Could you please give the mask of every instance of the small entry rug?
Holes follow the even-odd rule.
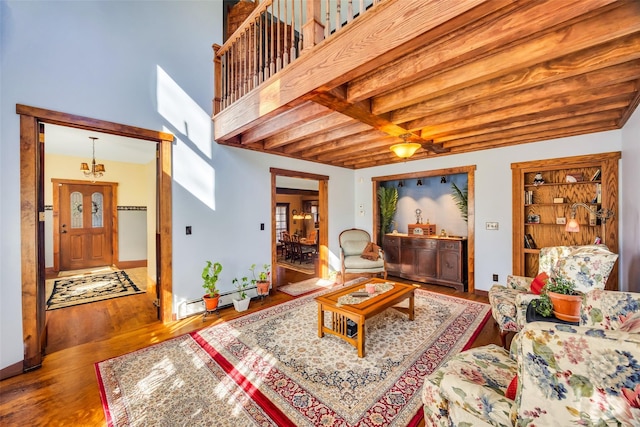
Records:
[[[110,426],[132,425],[305,426],[414,426],[422,420],[420,393],[425,377],[436,369],[444,360],[469,347],[490,315],[490,307],[486,304],[416,289],[414,322],[409,321],[405,315],[391,308],[367,321],[366,358],[358,358],[355,347],[334,336],[317,337],[317,293],[304,296],[138,351],[96,364],[96,370],[106,417]]]
[[[280,291],[292,296],[297,296],[325,288],[329,288],[336,284],[334,280],[323,279],[316,277],[302,281],[293,283],[283,286],[276,288]]]
[[[81,304],[141,293],[146,291],[139,289],[124,271],[116,271],[109,273],[104,273],[88,275],[79,275],[54,279],[52,295],[47,299],[47,310],[53,310]]]

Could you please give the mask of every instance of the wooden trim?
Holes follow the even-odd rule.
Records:
[[[161,247],[156,249],[161,252],[161,283],[157,284],[162,287],[164,306],[161,313],[161,320],[167,323],[171,318],[172,269],[171,228],[171,144],[175,137],[171,134],[39,108],[16,104],[16,113],[20,115],[20,195],[21,217],[21,260],[22,282],[22,316],[24,355],[23,371],[39,367],[42,362],[44,327],[44,261],[37,248],[44,246],[44,236],[39,233],[38,195],[43,193],[44,189],[38,181],[38,174],[41,167],[38,149],[38,126],[41,122],[111,134],[160,143],[162,147],[162,189],[158,193],[160,216]]]
[[[138,260],[122,261],[118,261],[115,263],[116,267],[122,270],[127,269],[146,267],[147,267],[148,263],[149,262],[145,259],[146,260]]]
[[[379,210],[377,198],[377,190],[381,182],[405,179],[415,179],[446,175],[459,174],[466,173],[468,181],[468,209],[467,228],[468,232],[467,241],[467,269],[468,275],[467,280],[469,293],[475,293],[475,175],[476,165],[465,166],[424,171],[375,177],[371,178],[373,184],[372,188],[373,192],[373,229],[377,239],[377,232],[379,225]]]
[[[270,168],[270,173],[280,176],[285,176],[295,178],[300,178],[305,179],[322,181],[324,180],[328,181],[330,176],[309,173],[275,168]]]
[[[19,361],[0,370],[0,381],[4,380],[6,379],[20,374],[23,373],[23,361]]]
[[[172,320],[172,301],[173,297],[172,284],[172,279],[173,275],[172,266],[173,255],[172,250],[172,146],[173,138],[170,140],[162,140],[158,148],[159,162],[160,166],[157,171],[159,184],[157,190],[157,220],[156,225],[159,236],[160,248],[155,248],[160,254],[160,264],[155,267],[160,269],[157,286],[159,294],[160,310],[160,318],[162,322],[166,324]]]

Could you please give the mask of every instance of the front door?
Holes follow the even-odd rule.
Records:
[[[63,183],[58,186],[60,203],[59,210],[60,261],[60,270],[75,270],[108,265],[112,264],[113,259],[112,236],[112,186],[98,183],[67,184]]]

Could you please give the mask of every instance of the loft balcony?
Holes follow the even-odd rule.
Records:
[[[214,87],[213,118],[217,143],[354,169],[405,161],[388,150],[404,136],[421,146],[410,160],[455,154],[621,128],[640,102],[640,2],[632,0],[534,0],[530,1],[486,0],[265,0],[256,4],[254,10],[222,46],[214,46]]]

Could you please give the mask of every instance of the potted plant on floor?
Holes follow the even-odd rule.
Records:
[[[553,313],[558,319],[570,322],[578,322],[580,317],[580,311],[582,300],[582,294],[575,290],[575,284],[570,280],[561,276],[546,280],[548,281],[543,288],[539,299],[531,301],[538,313],[545,317],[550,317]]]
[[[258,295],[266,295],[269,293],[270,279],[270,264],[264,264],[261,271],[256,274],[256,264],[252,264],[250,268],[253,278],[252,282],[256,283]]]
[[[238,299],[234,298],[233,300],[233,304],[236,311],[241,312],[247,310],[249,306],[250,300],[247,295],[246,291],[250,283],[248,277],[243,277],[240,279],[234,278],[232,282],[236,287],[238,291],[239,297]]]
[[[222,270],[222,264],[218,262],[207,261],[206,265],[202,272],[203,285],[202,286],[207,292],[203,297],[206,311],[212,311],[216,309],[218,305],[220,294],[216,287],[216,283],[218,280],[219,275]]]

